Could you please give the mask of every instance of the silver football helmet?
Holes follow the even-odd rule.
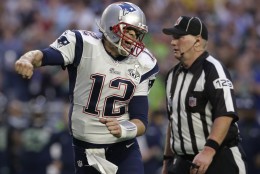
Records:
[[[119,54],[126,56],[130,55],[138,56],[142,52],[145,47],[143,41],[144,35],[148,32],[148,28],[146,24],[146,20],[145,16],[143,12],[139,7],[132,3],[128,2],[118,2],[110,5],[104,10],[100,20],[97,24],[100,30],[108,41],[118,48]],[[136,39],[133,39],[127,36],[126,33],[127,30],[134,30],[136,35]]]

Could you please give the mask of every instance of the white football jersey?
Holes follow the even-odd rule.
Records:
[[[98,121],[100,117],[115,117],[120,121],[129,120],[128,104],[133,96],[147,96],[149,92],[149,83],[155,80],[155,75],[159,72],[157,61],[146,48],[138,57],[131,56],[121,61],[115,61],[105,50],[100,36],[95,33],[89,31],[77,30],[73,31],[67,30],[53,43],[49,46],[61,52],[64,59],[64,64],[67,68],[69,73],[70,91],[72,108],[72,112],[70,113],[71,129],[73,137],[86,142],[97,144],[108,144],[122,141],[122,139],[114,137],[108,130],[106,126]]]

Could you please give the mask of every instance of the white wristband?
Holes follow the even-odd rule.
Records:
[[[137,126],[133,123],[129,121],[121,121],[123,122],[119,122],[121,123],[119,124],[121,128],[121,136],[120,138],[128,140],[128,139],[132,139],[132,138],[136,137],[137,133]]]

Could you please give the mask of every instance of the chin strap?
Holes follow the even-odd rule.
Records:
[[[122,41],[122,37],[121,39],[120,37],[119,44],[117,45],[113,43],[113,45],[115,45],[118,49],[119,54],[123,56],[128,56],[130,53],[124,50],[124,48],[118,45],[121,45]]]

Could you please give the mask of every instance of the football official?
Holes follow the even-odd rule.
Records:
[[[163,174],[171,173],[176,174],[246,174],[245,156],[240,145],[239,131],[237,126],[238,116],[236,110],[233,85],[230,75],[226,67],[223,66],[221,62],[209,54],[206,49],[207,48],[208,32],[206,27],[202,21],[197,17],[182,16],[178,18],[173,27],[163,29],[164,34],[172,36],[171,44],[173,49],[174,55],[180,62],[169,71],[166,81],[166,94],[167,108],[169,116],[169,122],[164,157]]]
[[[68,71],[69,77],[69,89],[71,106],[69,114],[69,121],[73,144],[75,159],[75,174],[144,174],[144,169],[141,155],[138,143],[136,137],[144,134],[147,126],[148,118],[148,95],[149,91],[152,86],[159,69],[157,61],[145,46],[142,40],[148,31],[145,15],[141,9],[133,3],[127,2],[117,2],[109,5],[103,12],[100,20],[97,24],[101,33],[83,30],[67,30],[46,49],[29,51],[16,61],[15,66],[17,73],[28,79],[32,77],[34,69],[46,65],[55,66],[61,66]]]

